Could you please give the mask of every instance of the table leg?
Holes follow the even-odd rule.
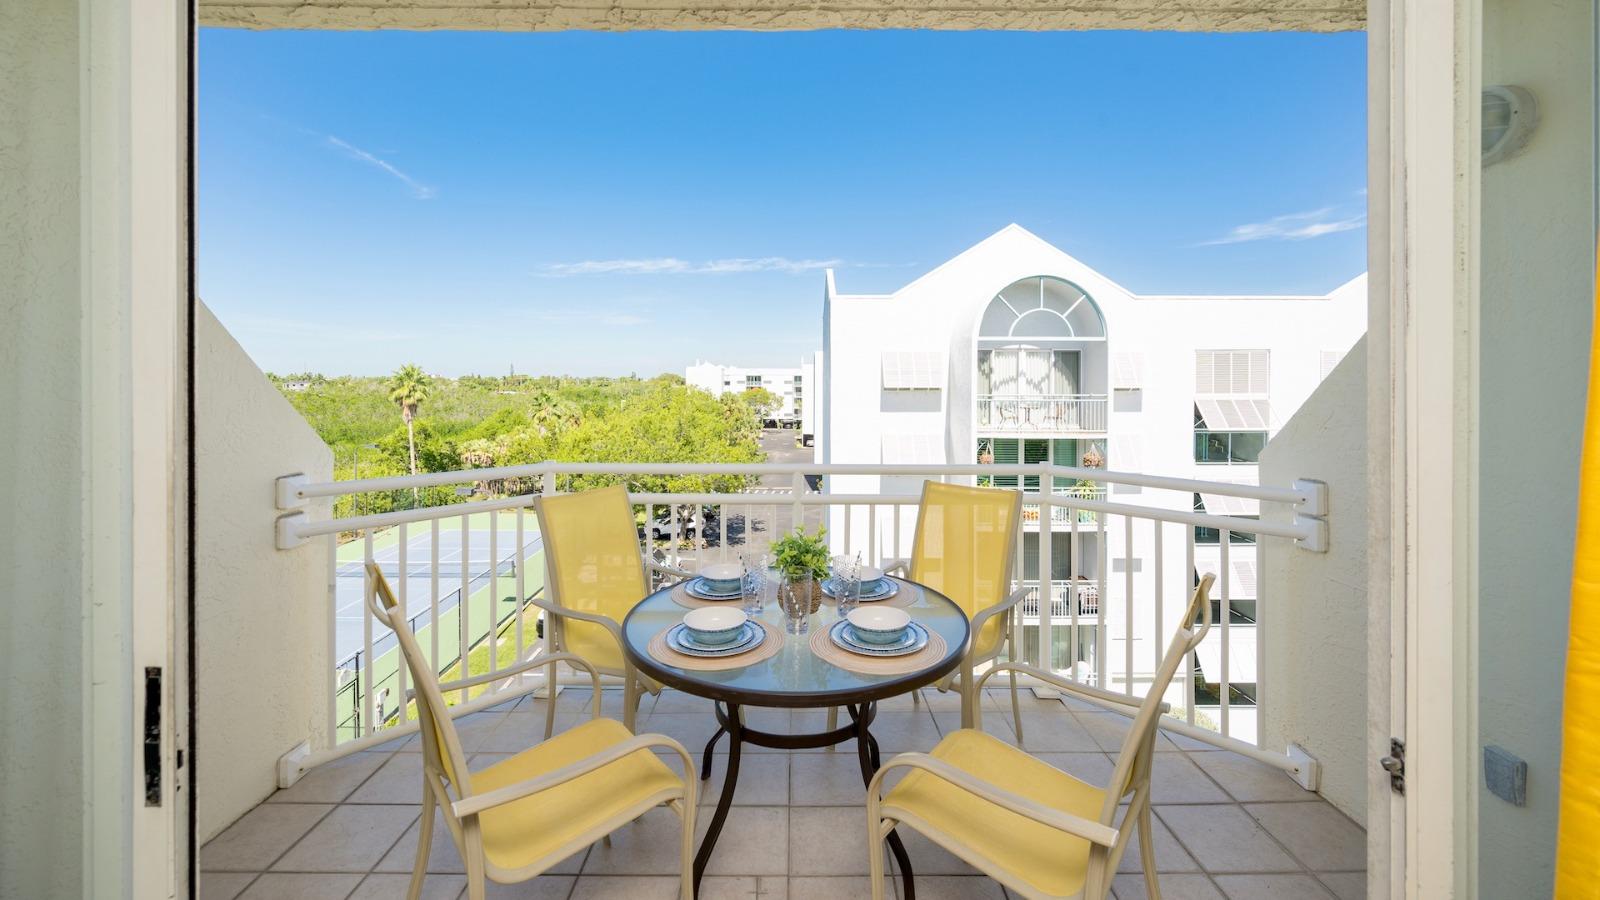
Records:
[[[718,732],[726,731],[730,741],[729,758],[723,787],[707,831],[701,843],[694,861],[693,882],[696,895],[712,852],[731,808],[739,771],[742,741],[742,727],[739,720],[739,706],[729,703],[724,718],[720,703],[716,708],[722,727]],[[708,743],[706,759],[705,777],[709,777],[710,747]]]
[[[710,779],[712,769],[714,748],[718,740],[728,729],[720,727],[708,741],[703,752],[702,766],[699,778],[703,781]]]
[[[871,718],[869,714],[872,704],[868,703],[858,708],[849,706],[849,712],[857,727],[857,752],[864,783],[869,787],[878,767],[876,741],[871,737],[868,725]],[[903,883],[902,900],[915,900],[914,878],[909,857],[897,833],[891,830],[886,840],[901,872]]]

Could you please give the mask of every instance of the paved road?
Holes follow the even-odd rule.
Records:
[[[773,498],[772,506],[760,505],[741,510],[729,509],[726,522],[717,528],[709,529],[710,546],[695,552],[683,550],[680,563],[691,570],[699,564],[698,556],[704,556],[707,561],[736,560],[743,546],[765,544],[789,532],[793,526],[792,508],[788,501],[791,480],[786,476],[763,476],[753,493],[772,492]],[[761,437],[761,445],[770,464],[810,464],[813,460],[813,448],[796,446],[797,430],[765,429]],[[807,529],[814,530],[824,522],[824,510],[820,507],[809,507],[804,510],[803,523]],[[818,488],[818,478],[809,478],[812,489]],[[725,528],[727,544],[722,543]]]

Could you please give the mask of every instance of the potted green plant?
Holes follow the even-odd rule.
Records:
[[[779,571],[784,583],[779,589],[791,594],[809,579],[810,586],[808,613],[815,613],[820,607],[822,581],[829,573],[830,554],[825,538],[826,529],[821,527],[812,535],[802,526],[772,543],[774,565]]]

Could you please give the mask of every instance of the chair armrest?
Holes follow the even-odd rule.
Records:
[[[642,560],[645,567],[649,570],[668,575],[682,579],[692,577],[692,573],[680,568],[662,564],[646,558]]]
[[[539,608],[555,616],[570,618],[601,625],[607,628],[621,645],[622,637],[619,623],[609,617],[595,613],[582,612],[554,604],[541,597],[534,597],[529,601]]]
[[[646,751],[653,746],[664,746],[676,751],[685,763],[686,772],[694,772],[693,759],[678,741],[662,734],[647,734],[637,736],[608,748],[593,756],[537,777],[481,794],[472,795],[456,801],[450,806],[457,818],[464,818],[549,789],[601,768],[635,752]],[[694,785],[687,776],[685,780],[689,803],[693,802]]]
[[[906,576],[909,570],[910,559],[906,558],[895,558],[883,561],[882,568],[886,574],[891,574],[898,571],[902,577]]]
[[[988,620],[996,615],[1007,612],[1016,606],[1027,594],[1029,590],[1026,586],[1015,591],[1004,600],[977,613],[971,620],[970,628],[975,636],[984,626]]]
[[[894,768],[920,769],[969,793],[1009,811],[1050,827],[1076,836],[1105,847],[1114,847],[1118,836],[1117,829],[1082,817],[1051,808],[981,780],[949,763],[924,753],[911,752],[900,754],[886,761],[873,778],[868,792],[878,791],[886,772]]]
[[[576,668],[582,668],[590,674],[596,693],[600,691],[599,672],[590,662],[574,654],[566,653],[557,653],[538,656],[490,673],[440,684],[439,688],[441,692],[446,692],[468,688],[559,662],[566,662]]]
[[[1053,673],[1026,664],[1006,662],[992,666],[976,680],[977,689],[981,690],[987,679],[1000,672],[1013,671],[1028,675],[1059,689],[1101,702],[1136,709],[1143,705],[1143,698],[1116,693],[1076,682]],[[1160,709],[1162,713],[1170,712],[1170,704],[1162,701]]]

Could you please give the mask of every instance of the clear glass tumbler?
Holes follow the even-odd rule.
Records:
[[[806,634],[809,629],[814,579],[810,572],[797,575],[784,575],[778,586],[777,601],[786,618],[786,631],[790,634]]]
[[[763,550],[748,550],[739,555],[743,566],[742,586],[743,592],[743,609],[747,614],[754,615],[762,612],[768,583],[768,572],[770,564],[770,555]]]
[[[859,553],[854,556],[841,555],[833,557],[831,562],[832,576],[832,591],[841,617],[847,616],[858,604],[860,595],[861,560]]]

